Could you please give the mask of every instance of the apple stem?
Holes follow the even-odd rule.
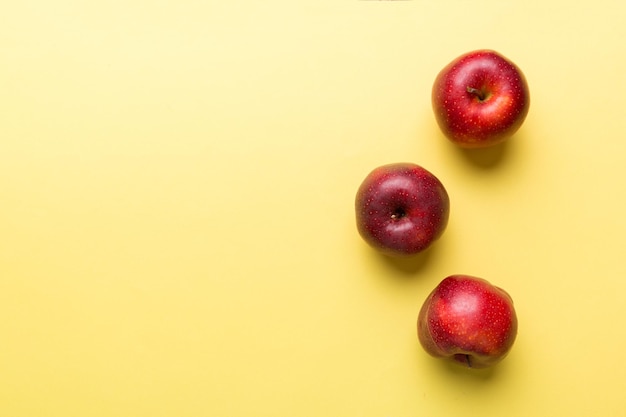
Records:
[[[481,101],[485,100],[486,96],[484,92],[478,89],[471,87],[467,86],[466,90],[468,93],[476,95],[480,101]]]
[[[467,354],[465,355],[467,366],[471,368],[472,367],[470,357],[471,356]]]

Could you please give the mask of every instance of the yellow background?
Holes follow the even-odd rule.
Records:
[[[625,415],[626,267],[624,260],[626,147],[626,9],[621,2],[509,1],[226,1],[121,0],[109,1],[5,1],[0,23],[0,415],[10,417],[200,417],[215,417],[621,416]],[[530,114],[518,134],[505,147],[479,152],[461,152],[441,136],[431,111],[430,90],[437,72],[457,55],[478,48],[494,48],[519,65],[532,90]],[[479,275],[506,289],[515,301],[520,324],[518,339],[507,360],[489,371],[472,371],[431,358],[418,345],[415,320],[424,298],[445,276],[455,273]],[[367,173],[378,165],[402,161],[419,163],[440,178],[451,196],[451,218],[445,235],[425,254],[409,261],[393,261],[378,255],[359,238],[354,222],[354,193]]]

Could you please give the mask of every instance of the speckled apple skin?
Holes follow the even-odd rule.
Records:
[[[418,319],[418,338],[425,350],[434,357],[447,358],[474,368],[485,368],[500,362],[509,352],[516,338],[518,323],[512,300],[507,292],[483,279],[466,275],[453,275],[444,279],[427,298],[422,307]]]
[[[385,254],[393,256],[410,256],[423,251],[442,235],[448,223],[450,205],[449,196],[441,182],[430,172],[418,165],[411,163],[395,163],[376,168],[366,177],[357,191],[355,203],[357,227],[362,238],[374,248]]]
[[[495,51],[489,50],[477,50],[459,57],[442,69],[436,78],[432,91],[432,105],[437,122],[446,137],[463,148],[479,148],[492,146],[501,143],[513,135],[523,123],[529,111],[530,99],[528,85],[523,73],[515,64]],[[479,99],[476,94],[468,92],[468,86],[487,94],[484,100]]]

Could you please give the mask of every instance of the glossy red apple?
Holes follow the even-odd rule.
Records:
[[[445,358],[461,363],[473,368],[485,368],[500,362],[509,352],[516,338],[518,323],[512,300],[508,293],[483,279],[466,275],[453,275],[444,279],[427,298],[420,311],[417,324],[418,338],[425,350],[434,357]]]
[[[447,138],[463,148],[482,148],[499,144],[513,135],[523,123],[529,111],[530,98],[527,82],[521,70],[512,62],[495,51],[489,50],[478,50],[460,56],[443,68],[436,78],[432,91],[432,104],[437,123]]]
[[[374,248],[383,253],[394,256],[412,255],[423,251],[442,235],[447,225],[449,214],[449,197],[442,183],[430,172],[418,165],[411,163],[397,163],[377,167],[364,180],[357,191],[355,203],[357,228],[363,239]]]

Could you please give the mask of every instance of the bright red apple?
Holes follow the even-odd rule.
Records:
[[[385,254],[399,256],[416,254],[426,249],[441,236],[447,225],[449,214],[449,197],[442,183],[430,172],[418,165],[410,163],[396,163],[377,167],[365,178],[358,190],[355,203],[357,228],[364,240],[374,248]]]
[[[464,148],[482,148],[499,144],[513,135],[523,123],[529,110],[530,99],[527,82],[521,70],[512,62],[495,51],[487,50],[478,50],[460,56],[443,68],[436,78],[432,91],[432,105],[437,122],[443,132],[451,141]]]
[[[481,278],[464,275],[453,275],[444,279],[427,298],[420,311],[417,324],[418,338],[425,350],[434,357],[445,358],[461,363],[473,368],[485,368],[500,362],[509,352],[516,338],[518,324],[512,300],[508,293]]]

